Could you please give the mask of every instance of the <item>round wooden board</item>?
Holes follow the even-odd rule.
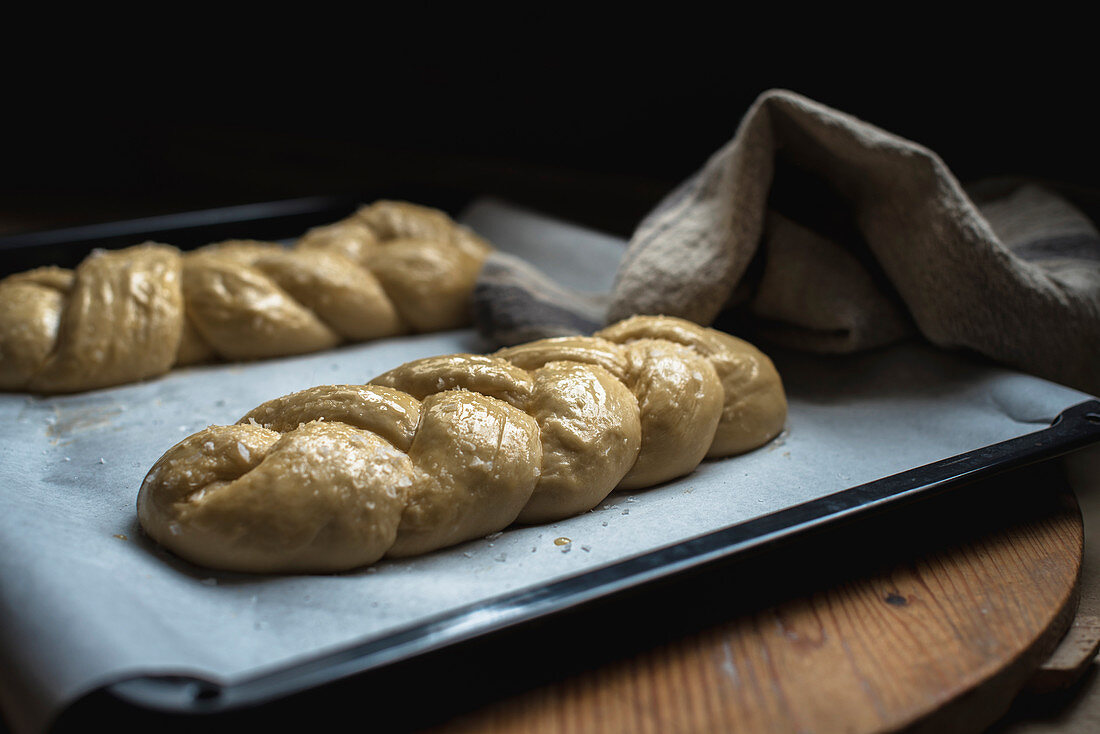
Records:
[[[1082,514],[1059,472],[1047,466],[994,480],[965,500],[945,499],[910,515],[911,523],[874,529],[856,528],[831,536],[828,563],[848,563],[856,573],[815,584],[808,579],[809,590],[675,639],[492,703],[447,722],[440,730],[451,732],[593,732],[873,732],[896,731],[976,732],[1000,715],[1067,628],[1074,613],[1083,546]]]

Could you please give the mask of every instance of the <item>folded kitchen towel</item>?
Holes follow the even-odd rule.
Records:
[[[488,262],[474,296],[478,325],[489,339],[501,345],[544,336],[582,333],[633,314],[667,314],[710,325],[725,310],[751,325],[753,338],[820,352],[850,352],[879,346],[919,334],[940,347],[969,349],[1017,369],[1094,393],[1100,393],[1100,236],[1088,218],[1058,194],[1042,185],[1021,181],[985,181],[964,190],[941,159],[930,150],[787,90],[762,93],[744,117],[734,137],[641,222],[627,246],[610,297],[569,292],[522,264],[501,256]]]

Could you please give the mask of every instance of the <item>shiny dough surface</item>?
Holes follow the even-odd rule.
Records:
[[[273,243],[244,240],[218,243],[185,253],[166,245],[148,243],[120,250],[94,252],[75,269],[41,268],[0,279],[0,390],[60,393],[94,389],[152,378],[178,366],[213,360],[250,360],[324,350],[343,342],[368,340],[408,332],[427,332],[462,327],[469,321],[469,297],[490,245],[437,210],[404,202],[381,201],[362,208],[345,220],[308,231],[289,249]]]
[[[383,558],[421,554],[503,530],[511,524],[553,522],[594,508],[613,490],[650,487],[690,473],[706,457],[728,456],[760,447],[783,429],[787,407],[781,381],[769,358],[744,341],[679,319],[645,316],[622,321],[592,336],[545,339],[501,350],[493,355],[457,354],[414,360],[377,377],[368,384],[319,386],[269,401],[247,414],[234,426],[212,426],[175,445],[151,468],[138,494],[138,517],[147,534],[180,556],[206,567],[255,572],[332,572],[361,567]]]

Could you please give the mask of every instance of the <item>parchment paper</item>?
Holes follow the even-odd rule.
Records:
[[[149,467],[170,446],[205,425],[230,423],[264,400],[316,384],[362,382],[411,358],[482,348],[471,330],[376,341],[303,357],[179,370],[146,383],[70,396],[0,395],[0,700],[16,731],[41,731],[64,706],[95,687],[142,674],[193,673],[227,683],[370,638],[467,603],[563,577],[938,459],[1040,429],[1063,409],[1088,398],[1085,394],[971,359],[914,344],[856,357],[832,358],[773,353],[791,398],[788,430],[771,444],[749,455],[706,463],[684,479],[642,492],[613,494],[598,510],[551,525],[515,529],[418,558],[381,563],[363,571],[331,576],[257,576],[210,572],[177,559],[145,539],[135,519],[136,492]],[[568,286],[596,291],[610,287],[623,242],[490,201],[474,204],[464,220],[504,250],[526,257]],[[563,549],[553,542],[561,536],[573,541]]]

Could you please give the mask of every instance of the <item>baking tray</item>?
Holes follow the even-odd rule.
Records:
[[[197,670],[168,670],[120,675],[95,687],[100,694],[138,709],[185,715],[234,712],[369,674],[382,674],[436,654],[535,630],[547,620],[571,618],[579,610],[667,584],[812,537],[815,532],[940,496],[996,474],[1052,458],[1100,440],[1100,402],[1085,395],[960,356],[912,345],[891,351],[824,363],[825,385],[792,393],[792,431],[743,461],[709,462],[690,478],[666,485],[641,498],[641,503],[702,484],[789,453],[816,419],[819,431],[833,431],[836,416],[849,421],[868,446],[832,461],[826,453],[815,462],[823,470],[838,470],[820,483],[835,490],[699,534],[686,533],[674,542],[661,542],[621,559],[582,567],[557,578],[482,597],[412,623],[391,628],[242,675],[216,676]],[[179,216],[177,231],[159,219],[151,229],[128,223],[106,226],[104,237],[82,236],[73,246],[80,250],[150,239],[203,242],[244,235],[242,226],[271,239],[294,235],[306,227],[339,218],[355,205],[350,200],[326,198],[299,200]],[[581,261],[587,265],[586,286],[610,285],[620,244],[500,203],[480,202],[466,210],[463,219],[505,247],[537,230],[539,246],[525,251],[531,260],[565,280]],[[956,427],[960,444],[978,447],[932,461],[916,461],[910,457],[936,457],[942,436],[929,436],[926,451],[904,453],[897,461],[911,462],[903,471],[874,473],[890,462],[869,463],[862,471],[875,479],[848,483],[847,465],[884,448],[872,444],[877,433],[892,441],[888,426],[918,432],[922,424],[912,417],[923,409],[932,417],[953,412],[950,401],[963,401]],[[217,368],[231,376],[256,375],[280,390],[279,376],[290,367],[320,364],[321,356]],[[911,384],[898,403],[866,390],[864,374],[884,370],[899,374]],[[806,384],[815,359],[782,352],[776,358],[792,388]],[[985,416],[1002,419],[1013,437],[987,444],[976,439]],[[396,340],[393,349],[430,349],[436,342],[430,337]],[[166,400],[180,399],[171,389],[174,377],[161,380]],[[50,248],[65,247],[63,237],[41,235]],[[475,345],[473,335],[439,336]],[[1056,415],[1048,413],[1051,404],[1061,405]]]

